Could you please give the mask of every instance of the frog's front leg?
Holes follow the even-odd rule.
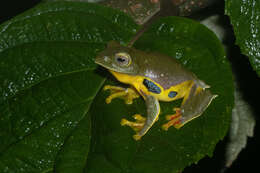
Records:
[[[185,95],[182,103],[180,108],[176,108],[174,109],[176,113],[174,115],[170,115],[166,116],[166,119],[169,120],[168,123],[165,124],[161,127],[165,130],[169,130],[167,129],[171,126],[173,126],[178,129],[188,122],[200,116],[206,109],[209,105],[213,99],[217,97],[217,95],[213,95],[208,89],[199,87],[195,84],[194,83]]]
[[[125,119],[122,119],[121,121],[121,125],[125,125],[129,126],[134,130],[137,132],[133,137],[136,140],[138,140],[147,133],[147,132],[158,119],[158,117],[160,113],[160,108],[158,100],[153,96],[144,96],[146,104],[147,110],[147,118],[145,118],[138,114],[134,115],[134,119],[136,119],[136,122],[132,122]]]
[[[132,104],[134,99],[138,98],[140,96],[138,92],[133,88],[126,88],[115,86],[107,85],[102,89],[106,90],[110,90],[111,92],[111,94],[106,98],[106,102],[107,104],[111,103],[111,101],[115,98],[120,97],[118,98],[122,98],[124,99],[126,104]]]

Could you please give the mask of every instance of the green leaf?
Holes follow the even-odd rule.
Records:
[[[66,145],[71,141],[66,139],[72,137],[72,132],[76,127],[80,126],[81,121],[84,121],[84,117],[89,116],[88,111],[97,91],[101,87],[103,79],[96,74],[90,71],[86,71],[85,73],[77,73],[50,79],[29,89],[22,91],[14,97],[9,99],[7,103],[1,106],[1,141],[0,170],[6,170],[3,172],[44,172],[52,168],[58,154],[60,150],[66,150]],[[90,129],[85,132],[86,134],[83,142],[87,142],[90,135]],[[79,86],[84,88],[90,92],[83,93],[83,90],[78,90]],[[89,79],[95,79],[90,84]],[[72,148],[72,150],[76,150],[78,148]],[[85,151],[82,155],[87,155]]]
[[[129,172],[133,173],[144,172],[178,172],[207,155],[212,155],[216,143],[225,136],[229,124],[231,111],[233,104],[233,89],[231,72],[222,46],[214,34],[201,24],[184,18],[172,17],[159,20],[136,42],[135,47],[142,50],[156,51],[164,53],[176,58],[187,68],[196,73],[198,77],[211,86],[211,91],[219,96],[212,103],[202,116],[192,121],[179,130],[172,128],[165,132],[159,127],[165,122],[164,115],[173,113],[172,108],[178,106],[182,101],[161,103],[161,118],[141,140],[137,142],[132,139],[133,131],[129,128],[120,126],[120,121],[122,117],[128,118],[135,113],[147,114],[144,102],[141,98],[134,101],[133,105],[125,105],[121,99],[115,99],[110,105],[104,102],[109,93],[101,90],[104,84],[119,84],[105,69],[97,68],[93,61],[97,53],[105,48],[107,41],[116,40],[123,44],[127,43],[136,32],[138,27],[131,19],[121,12],[94,4],[74,2],[50,2],[41,4],[29,11],[5,23],[0,26],[0,171],[5,172],[81,172],[92,173]],[[219,80],[220,73],[222,78]]]
[[[91,137],[90,124],[91,126],[90,116],[85,116],[81,121],[76,128],[69,136],[64,143],[63,147],[60,152],[57,156],[55,163],[55,172],[67,173],[76,172],[82,172],[84,169],[87,158],[90,145],[90,135]]]
[[[57,2],[40,5],[36,8],[6,23],[0,27],[1,38],[0,43],[1,60],[0,69],[0,80],[1,84],[0,93],[0,104],[4,101],[11,97],[21,90],[26,89],[34,84],[46,79],[63,74],[86,69],[92,69],[96,66],[93,62],[96,52],[104,48],[106,42],[112,39],[117,40],[122,42],[128,40],[135,31],[136,25],[122,13],[92,4],[64,2]],[[45,57],[48,52],[48,58]],[[31,57],[26,59],[22,57]],[[64,59],[65,56],[69,58]],[[102,22],[96,22],[97,20]],[[53,58],[58,55],[58,57]]]
[[[226,58],[224,50],[221,44],[214,34],[204,26],[196,22],[183,18],[174,17],[164,18],[153,24],[149,30],[136,42],[135,47],[142,50],[162,52],[176,58],[187,68],[194,72],[201,79],[211,86],[211,91],[215,94],[219,95],[211,104],[202,116],[190,122],[179,130],[171,128],[166,132],[161,129],[161,125],[166,122],[164,116],[168,114],[174,114],[172,108],[180,105],[180,101],[176,102],[165,103],[161,102],[161,113],[159,121],[152,128],[140,141],[136,142],[131,139],[134,132],[129,128],[120,126],[121,117],[128,118],[137,113],[146,114],[145,109],[144,101],[140,99],[134,101],[133,105],[125,105],[122,100],[116,99],[107,105],[104,101],[108,94],[107,92],[100,92],[95,101],[96,104],[92,106],[90,112],[93,118],[92,121],[95,141],[97,141],[95,147],[91,149],[91,155],[96,159],[105,160],[111,163],[108,167],[115,169],[120,169],[124,172],[138,173],[155,172],[165,173],[172,172],[179,172],[189,165],[196,162],[206,155],[212,156],[214,148],[217,142],[224,137],[229,127],[231,111],[233,106],[233,84],[231,70]],[[98,167],[100,161],[94,162],[90,156],[87,166]],[[112,84],[108,80],[105,84]],[[101,153],[105,157],[100,158]]]
[[[225,7],[225,13],[230,17],[232,25],[233,25],[234,31],[236,38],[236,44],[239,45],[240,49],[241,49],[242,53],[248,56],[252,66],[255,71],[257,72],[258,76],[260,76],[260,22],[259,24],[260,16],[260,1],[258,0],[226,0]]]
[[[106,79],[97,73],[94,59],[98,51],[103,50],[108,40],[115,40],[126,43],[136,31],[136,25],[131,19],[121,12],[93,4],[65,2],[55,2],[53,3],[43,3],[5,23],[0,26],[0,168],[1,172],[52,172],[53,169],[57,172],[82,172],[85,166],[90,145],[91,128],[89,110],[97,94]]]

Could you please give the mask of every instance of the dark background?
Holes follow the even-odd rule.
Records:
[[[240,54],[240,50],[239,47],[234,45],[235,39],[230,22],[228,17],[223,15],[224,13],[224,1],[219,1],[219,3],[205,9],[196,14],[195,13],[195,18],[199,16],[199,18],[213,14],[217,14],[221,15],[221,22],[225,27],[227,31],[227,37],[224,42],[228,48],[228,57],[231,63],[234,72],[238,82],[239,87],[246,101],[251,105],[255,115],[260,115],[259,103],[259,99],[260,95],[258,90],[260,89],[260,80],[257,75],[252,69],[249,62],[247,57]],[[226,170],[226,173],[249,172],[260,172],[258,157],[259,153],[257,149],[257,145],[259,142],[259,127],[260,126],[256,125],[254,134],[254,138],[248,138],[248,143],[246,149],[242,150],[242,151],[237,159],[230,168]],[[183,173],[194,173],[198,172],[203,173],[220,173],[224,163],[225,147],[228,141],[227,136],[225,139],[217,144],[214,154],[213,158],[206,157],[198,162],[198,164],[195,164],[185,169]],[[39,0],[30,0],[20,1],[11,0],[7,1],[0,1],[0,24],[7,20],[8,20],[26,10],[31,8],[41,1]],[[258,117],[254,117],[256,118],[256,124],[258,124]],[[221,74],[220,77],[218,80],[221,80]]]

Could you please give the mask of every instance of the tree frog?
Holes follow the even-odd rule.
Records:
[[[160,112],[160,108],[159,101],[171,102],[172,101],[183,98],[183,100],[180,107],[172,109],[176,112],[171,115],[166,116],[167,123],[165,123],[161,128],[167,131],[169,127],[173,126],[178,129],[188,122],[199,116],[204,112],[211,102],[218,95],[214,95],[208,90],[209,86],[199,79],[191,72],[186,69],[172,57],[154,52],[146,52],[138,50],[134,48],[125,47],[114,41],[108,43],[107,48],[98,54],[95,60],[96,63],[109,70],[118,81],[126,84],[130,84],[130,88],[124,88],[117,86],[105,85],[104,90],[111,90],[111,95],[106,98],[106,103],[110,103],[115,98],[119,97],[124,99],[127,104],[132,104],[133,100],[141,95],[145,101],[147,109],[147,116],[144,117],[139,114],[134,115],[135,122],[129,121],[123,118],[121,121],[122,126],[126,125],[131,127],[136,133],[133,137],[136,140],[141,139],[158,119]]]

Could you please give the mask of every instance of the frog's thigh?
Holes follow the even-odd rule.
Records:
[[[148,132],[148,131],[158,119],[158,117],[160,113],[160,107],[158,99],[157,99],[153,96],[148,95],[148,96],[144,97],[147,99],[145,99],[147,110],[147,117],[145,122],[142,128],[138,133],[133,136],[135,140],[138,140]]]
[[[176,113],[174,115],[170,115],[166,116],[166,119],[170,121],[168,122],[161,127],[165,130],[168,130],[169,127],[174,126],[175,128],[179,128],[181,127],[188,122],[201,115],[205,110],[211,102],[217,95],[212,95],[210,91],[197,86],[198,85],[193,84],[187,92],[185,93],[183,101],[180,108],[176,108],[174,109]]]
[[[140,140],[142,136],[144,136],[152,126],[158,119],[159,114],[160,112],[160,108],[158,100],[153,96],[145,96],[145,100],[147,108],[147,118],[142,117],[141,115],[137,114],[133,116],[136,121],[134,122],[123,119],[121,121],[121,125],[126,125],[132,128],[137,133],[132,137],[136,140]]]
[[[180,108],[181,112],[181,119],[180,117],[181,122],[181,126],[199,116],[204,112],[211,102],[217,95],[213,95],[208,89],[204,89],[194,84],[191,88],[189,93],[188,96],[184,97],[183,103],[182,104]]]
[[[104,90],[110,90],[111,92],[111,93],[106,99],[106,103],[109,104],[114,98],[118,98],[119,97],[124,99],[126,104],[132,104],[134,99],[139,97],[139,94],[135,89],[131,88],[125,88],[116,86],[106,85],[104,88]]]

